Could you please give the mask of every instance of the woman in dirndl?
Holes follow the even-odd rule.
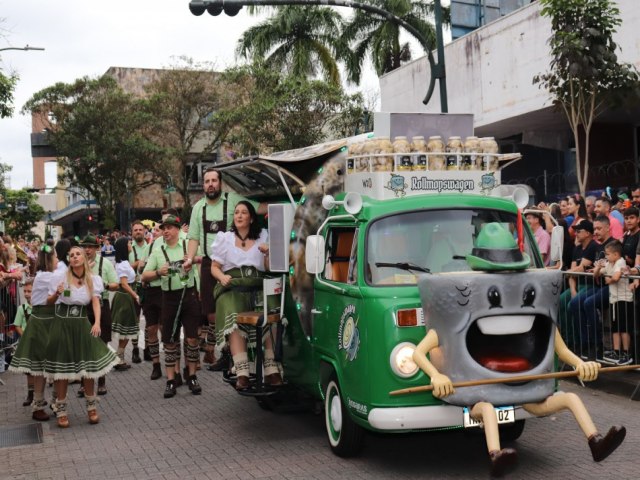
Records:
[[[233,224],[228,232],[221,232],[217,234],[212,246],[212,263],[211,272],[217,283],[214,289],[214,299],[216,303],[216,356],[220,356],[224,346],[228,343],[231,352],[237,375],[236,390],[246,390],[249,386],[249,361],[246,346],[252,347],[256,346],[255,329],[237,325],[237,313],[256,310],[256,304],[262,302],[262,287],[268,263],[268,235],[266,230],[259,228],[256,220],[257,215],[253,206],[247,201],[241,201],[235,206]],[[264,361],[265,383],[274,386],[282,385],[282,379],[278,365],[275,360],[270,328],[265,328],[263,332],[263,340],[265,344]]]
[[[53,272],[56,268],[58,263],[54,247],[53,240],[49,239],[41,248],[39,252],[36,267],[37,272],[34,280],[31,300],[32,312],[29,318],[28,328],[24,329],[24,334],[20,340],[17,349],[10,366],[9,370],[18,373],[28,373],[34,377],[34,396],[32,404],[32,419],[44,422],[50,418],[44,409],[47,403],[44,399],[45,379],[45,354],[48,342],[49,329],[54,317],[54,307],[47,305],[49,285]]]
[[[136,304],[140,305],[140,300],[138,295],[134,290],[136,274],[128,260],[129,253],[131,249],[130,241],[125,237],[121,237],[115,243],[115,271],[120,283],[119,290],[115,292],[111,305],[112,319],[112,331],[118,335],[118,347],[117,354],[119,358],[119,363],[115,366],[116,370],[125,370],[131,366],[124,361],[124,353],[129,339],[135,339],[138,337],[139,329],[138,317],[136,313]]]
[[[49,304],[55,303],[55,314],[49,332],[49,339],[46,350],[45,374],[54,379],[57,399],[54,405],[58,426],[64,428],[69,426],[67,411],[67,392],[69,380],[82,380],[84,384],[89,423],[98,424],[97,404],[98,400],[95,394],[95,379],[109,372],[118,362],[115,352],[98,338],[100,334],[100,298],[103,288],[101,277],[92,274],[84,251],[81,247],[73,246],[69,253],[69,270],[63,274],[54,274],[49,285]],[[95,320],[93,325],[87,320],[87,308],[92,308]]]

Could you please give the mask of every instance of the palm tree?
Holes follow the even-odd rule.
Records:
[[[350,82],[359,83],[362,72],[362,65],[367,55],[371,56],[372,62],[378,77],[399,67],[404,63],[411,60],[411,50],[408,42],[401,45],[399,38],[401,27],[386,19],[361,10],[356,10],[353,17],[343,30],[343,40],[351,45],[353,49],[353,55],[348,57],[347,69]],[[433,15],[434,6],[432,2],[421,0],[366,0],[371,4],[392,13],[423,33],[431,50],[436,47],[436,37],[434,25],[427,20]]]
[[[307,77],[314,77],[321,73],[331,83],[340,85],[340,77],[337,60],[346,58],[348,50],[342,42],[341,35],[344,24],[342,16],[333,8],[316,6],[286,6],[277,8],[273,16],[260,24],[246,30],[238,42],[237,52],[240,56],[254,60],[264,59],[266,65],[296,76]]]

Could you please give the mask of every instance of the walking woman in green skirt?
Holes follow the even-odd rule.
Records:
[[[89,422],[94,425],[99,422],[97,407],[98,398],[95,394],[95,379],[109,372],[118,362],[115,352],[98,338],[100,334],[100,298],[103,288],[102,280],[96,275],[92,275],[84,250],[80,247],[74,245],[69,252],[69,269],[64,275],[57,274],[53,276],[49,285],[49,304],[55,303],[55,313],[49,333],[49,339],[46,350],[45,374],[54,379],[57,399],[53,409],[56,413],[58,426],[64,428],[69,426],[67,411],[67,391],[69,381],[83,379]],[[87,308],[92,308],[95,320],[92,327],[87,318]]]
[[[31,300],[32,310],[29,320],[28,326],[25,330],[12,361],[9,370],[18,373],[28,373],[34,377],[34,398],[32,404],[32,419],[40,421],[49,420],[49,416],[44,409],[47,403],[44,399],[45,379],[45,354],[49,335],[49,331],[54,315],[54,308],[47,305],[49,285],[53,272],[57,266],[57,259],[51,238],[43,245],[38,253],[36,278],[34,279]]]
[[[115,243],[115,265],[116,275],[120,284],[119,290],[115,292],[111,305],[112,317],[112,331],[118,335],[118,347],[117,354],[119,358],[119,364],[115,367],[117,371],[127,369],[131,366],[124,361],[124,352],[127,344],[130,339],[137,339],[139,331],[138,318],[135,305],[141,303],[138,294],[134,291],[133,287],[135,283],[136,275],[128,260],[129,252],[132,246],[126,237],[121,237]]]

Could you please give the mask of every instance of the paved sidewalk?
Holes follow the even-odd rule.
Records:
[[[365,449],[359,458],[341,459],[332,454],[327,444],[322,416],[310,413],[280,414],[265,411],[252,399],[239,396],[221,380],[220,374],[203,371],[198,374],[204,394],[192,397],[185,385],[174,399],[163,399],[165,380],[149,381],[151,363],[144,362],[125,372],[114,372],[107,377],[109,391],[100,404],[101,423],[93,426],[88,423],[83,399],[76,399],[77,384],[70,388],[69,416],[71,427],[65,430],[57,428],[53,419],[43,424],[45,437],[43,444],[0,449],[0,479],[255,479],[339,479],[488,478],[488,463],[483,437],[455,432],[403,435],[368,435]],[[529,420],[522,437],[516,444],[520,457],[520,466],[513,478],[554,478],[602,479],[637,478],[640,461],[640,403],[630,401],[627,396],[608,394],[598,390],[583,389],[572,382],[562,382],[562,389],[579,393],[594,417],[595,424],[604,429],[613,424],[625,424],[629,431],[625,443],[605,462],[596,465],[591,459],[585,440],[569,413],[559,413],[548,418]],[[32,423],[29,408],[20,406],[26,394],[25,377],[7,373],[1,377],[8,384],[0,387],[0,426]]]

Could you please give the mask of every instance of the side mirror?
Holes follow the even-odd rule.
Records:
[[[564,228],[558,225],[553,227],[551,236],[550,253],[550,258],[551,262],[561,261],[562,259],[564,240]]]
[[[325,250],[325,242],[324,237],[317,235],[309,235],[306,240],[306,250],[305,255],[306,267],[307,273],[316,275],[323,272],[325,264],[325,260],[324,256]]]

